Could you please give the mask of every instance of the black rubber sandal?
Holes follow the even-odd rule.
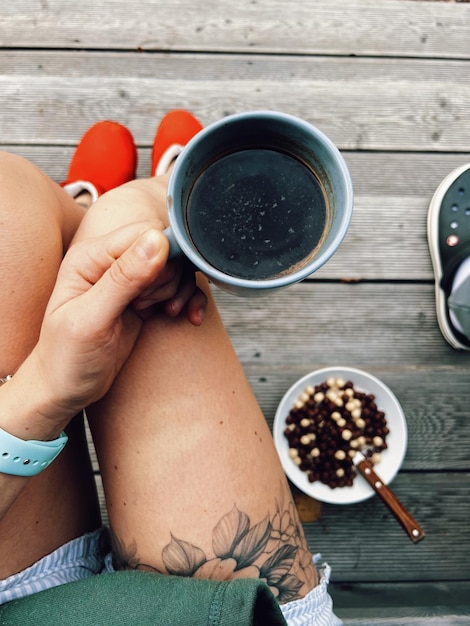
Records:
[[[428,213],[427,232],[429,246],[435,278],[436,311],[439,327],[446,341],[453,347],[460,350],[470,350],[470,339],[456,329],[449,315],[449,299],[455,275],[462,262],[470,256],[470,162],[451,172],[442,182],[437,189],[431,201]]]

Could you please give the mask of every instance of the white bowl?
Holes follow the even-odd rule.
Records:
[[[319,501],[336,504],[349,504],[363,501],[374,495],[374,491],[358,472],[351,487],[338,487],[334,489],[319,481],[310,483],[306,473],[295,464],[289,456],[289,445],[284,433],[286,426],[285,420],[297,399],[307,386],[323,384],[329,377],[340,377],[353,383],[355,389],[362,392],[374,394],[378,409],[384,412],[389,430],[386,441],[388,448],[381,453],[381,461],[376,467],[376,471],[385,484],[390,484],[401,466],[406,452],[407,442],[407,430],[406,421],[402,408],[392,391],[375,376],[358,369],[343,367],[330,367],[315,371],[298,380],[285,394],[279,405],[274,419],[273,430],[274,441],[284,470],[288,478],[303,492]]]

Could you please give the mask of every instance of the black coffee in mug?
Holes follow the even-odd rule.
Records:
[[[186,213],[187,231],[198,252],[213,267],[228,275],[243,279],[267,280],[296,271],[314,256],[325,235],[329,210],[325,192],[321,183],[312,170],[297,158],[277,150],[253,147],[236,151],[220,158],[208,166],[196,180],[188,196]]]
[[[301,281],[323,266],[339,247],[348,229],[353,209],[353,189],[347,166],[336,146],[319,130],[307,122],[291,115],[274,111],[250,111],[225,117],[204,128],[190,140],[176,160],[168,181],[167,198],[169,225],[165,230],[169,245],[169,259],[182,254],[215,285],[237,296],[256,297]]]

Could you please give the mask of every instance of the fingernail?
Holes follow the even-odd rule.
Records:
[[[153,229],[151,229],[143,233],[138,239],[136,243],[135,248],[136,252],[145,259],[150,260],[154,259],[159,253],[161,249],[160,240],[160,233]]]
[[[200,307],[195,311],[195,315],[193,320],[193,324],[197,326],[199,326],[203,323],[205,315],[205,309],[204,307]]]

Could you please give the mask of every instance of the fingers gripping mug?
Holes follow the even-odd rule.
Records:
[[[170,242],[170,256],[183,254],[216,285],[237,295],[248,296],[259,295],[300,281],[321,267],[335,252],[345,236],[351,219],[353,204],[352,182],[346,165],[338,149],[323,133],[303,120],[283,113],[268,111],[255,111],[228,116],[200,131],[186,146],[176,160],[168,183],[167,202],[170,225],[165,232]]]

